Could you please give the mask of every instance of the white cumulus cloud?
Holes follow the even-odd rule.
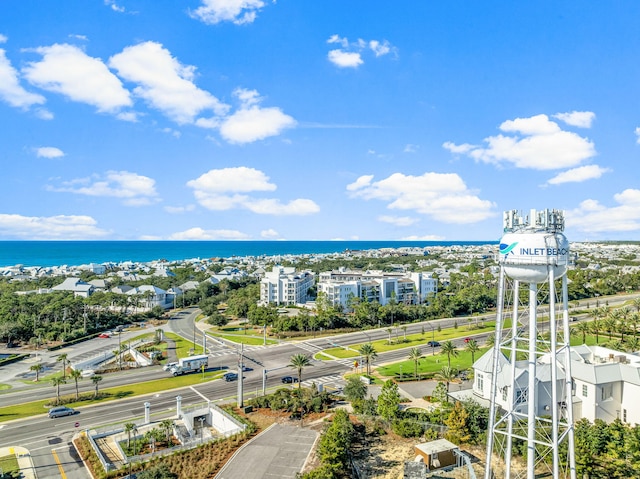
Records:
[[[377,40],[371,40],[367,41],[360,39],[354,42],[349,42],[348,38],[333,34],[327,41],[328,44],[338,44],[341,48],[330,50],[327,55],[328,60],[336,66],[340,68],[356,68],[364,63],[363,54],[369,51],[373,53],[375,57],[381,57],[397,50],[386,40],[381,41]]]
[[[261,231],[260,236],[265,239],[276,239],[280,237],[280,234],[275,230],[270,228],[270,229],[265,230]]]
[[[391,224],[397,226],[409,226],[419,221],[419,219],[405,216],[399,217],[386,215],[378,216],[379,221]]]
[[[355,68],[364,63],[359,52],[347,52],[339,49],[335,49],[328,52],[328,58],[330,62],[339,67],[344,68]]]
[[[0,99],[14,107],[27,109],[33,105],[44,104],[46,100],[42,95],[29,92],[22,87],[19,80],[18,73],[13,67],[7,57],[4,49],[0,49]]]
[[[190,12],[191,17],[199,20],[207,24],[217,24],[223,22],[232,22],[239,25],[253,22],[256,18],[259,11],[264,7],[265,3],[263,0],[202,0],[202,5],[196,9]]]
[[[420,176],[405,175],[401,173],[395,173],[384,179],[373,183],[371,176],[362,176],[356,181],[346,187],[352,197],[368,200],[375,199],[388,202],[387,208],[394,210],[411,210],[429,217],[440,222],[461,224],[478,222],[495,215],[493,211],[494,203],[479,198],[476,194],[469,190],[463,180],[458,175],[453,173],[447,174],[428,172]]]
[[[37,157],[46,158],[59,158],[65,156],[64,152],[58,148],[54,147],[38,147],[36,150]]]
[[[625,232],[640,231],[640,189],[627,189],[613,196],[617,205],[608,207],[593,199],[589,199],[581,202],[578,208],[566,211],[567,223],[578,230],[589,233]]]
[[[33,85],[46,90],[61,94],[74,101],[85,103],[96,107],[99,112],[115,113],[121,109],[132,105],[129,91],[124,88],[121,82],[107,67],[100,59],[91,57],[79,48],[68,44],[55,44],[51,46],[37,48],[33,50],[43,56],[41,61],[28,63],[22,70],[26,79]]]
[[[148,177],[125,171],[108,171],[104,176],[97,175],[87,178],[80,178],[65,182],[59,187],[49,186],[48,189],[55,192],[64,192],[97,197],[113,197],[121,199],[123,204],[130,206],[142,206],[151,204],[159,201],[157,193],[155,189],[155,180]]]
[[[70,240],[95,239],[106,236],[109,232],[98,228],[96,220],[89,216],[75,215],[61,215],[46,217],[32,217],[15,214],[0,214],[0,234],[5,238],[12,238],[34,240],[55,240],[59,239]]]
[[[239,109],[229,116],[223,119],[220,124],[220,134],[226,140],[232,143],[249,143],[279,134],[285,129],[294,127],[296,123],[295,119],[283,112],[280,108],[274,107],[263,108],[259,106],[261,99],[256,90],[238,89],[234,90],[234,94],[239,100],[241,105]]]
[[[171,240],[183,240],[181,241],[190,240],[240,240],[249,239],[248,235],[239,231],[235,230],[220,229],[216,230],[206,230],[199,227],[195,227],[184,231],[171,234],[169,238]]]
[[[503,122],[500,126],[500,130],[510,135],[499,134],[484,139],[485,147],[475,146],[468,144],[457,145],[451,142],[444,143],[443,147],[454,153],[467,155],[477,161],[498,165],[505,163],[510,164],[518,168],[525,168],[541,170],[569,168],[575,167],[596,154],[593,143],[588,139],[561,129],[558,124],[550,120],[547,115],[542,114],[527,118],[519,118]]]
[[[563,113],[558,113],[552,116],[558,119],[569,125],[578,127],[583,128],[590,128],[596,116],[594,112],[584,111],[575,111],[571,112]]]
[[[582,182],[587,180],[600,178],[605,173],[611,171],[610,169],[601,167],[597,165],[587,165],[585,166],[579,167],[565,171],[548,180],[547,184],[560,184],[572,182]]]
[[[133,91],[135,95],[143,99],[152,107],[160,111],[174,121],[180,124],[193,123],[198,115],[204,111],[212,111],[217,115],[223,115],[227,113],[228,107],[207,91],[198,88],[193,82],[195,75],[195,67],[182,64],[166,49],[159,43],[149,41],[126,48],[109,59],[109,66],[115,69],[121,77],[138,85]]]
[[[283,215],[307,215],[319,211],[318,205],[310,199],[296,199],[283,204],[279,199],[261,198],[246,193],[275,191],[277,186],[269,181],[269,177],[265,175],[262,171],[246,167],[233,168],[214,169],[187,183],[187,186],[194,190],[194,195],[199,204],[207,209],[214,210],[246,209],[258,214]]]

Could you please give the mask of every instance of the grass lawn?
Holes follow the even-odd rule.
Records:
[[[18,464],[17,457],[13,454],[8,455],[0,457],[0,470],[4,474],[10,474],[14,472],[19,472],[20,470]],[[5,476],[0,476],[1,478]],[[12,477],[14,476],[9,476]]]
[[[493,332],[495,328],[495,321],[484,321],[478,328],[470,330],[465,326],[463,327],[443,329],[442,331],[433,333],[425,331],[425,335],[419,333],[407,335],[405,341],[403,332],[398,328],[397,337],[392,330],[391,337],[392,343],[390,345],[388,338],[371,342],[377,353],[380,353],[405,348],[423,346],[423,352],[427,353],[431,348],[426,343],[434,339],[439,342],[466,337],[481,333]],[[362,344],[349,345],[349,350],[342,347],[331,348],[326,350],[328,354],[341,359],[348,358],[355,358],[360,355],[358,351]],[[509,327],[510,323],[504,326]]]
[[[262,335],[242,334],[238,333],[234,334],[230,333],[223,333],[209,330],[208,333],[209,335],[222,338],[226,340],[240,344],[255,345],[264,345],[264,339]],[[267,338],[266,344],[276,344],[277,341]]]
[[[418,374],[435,373],[441,371],[442,367],[447,366],[447,356],[439,353],[434,356],[430,354],[423,357],[420,361],[418,367]],[[381,376],[392,377],[398,375],[402,372],[405,376],[408,374],[414,374],[415,366],[414,362],[410,360],[406,360],[385,366],[377,367],[376,370]],[[451,356],[451,367],[460,370],[470,369],[472,362],[471,353],[461,349],[460,348],[458,356]],[[489,348],[481,348],[475,355],[475,360],[481,357]]]
[[[177,358],[187,357],[191,355],[203,354],[202,349],[203,349],[201,344],[194,347],[194,343],[185,339],[178,335],[174,333],[169,332],[165,332],[164,335],[165,337],[174,341],[175,342]]]
[[[221,370],[214,371],[205,371],[204,378],[202,373],[193,373],[180,376],[128,385],[119,387],[100,389],[100,393],[110,393],[110,397],[100,399],[74,402],[65,405],[74,408],[87,405],[100,403],[122,398],[131,397],[198,384],[215,379],[219,378],[227,371]],[[50,399],[21,404],[12,406],[0,407],[0,422],[27,417],[44,413],[48,410],[46,404],[51,402],[55,396],[54,393]],[[75,393],[70,394],[61,394],[62,398],[70,396],[74,397]]]
[[[0,384],[0,391],[4,390],[8,390],[12,388],[12,386],[8,384]]]

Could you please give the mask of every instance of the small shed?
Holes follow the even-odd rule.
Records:
[[[416,454],[422,457],[427,468],[429,470],[437,469],[458,464],[457,463],[456,457],[453,451],[460,449],[456,445],[445,439],[436,440],[424,443],[418,444],[414,446]]]

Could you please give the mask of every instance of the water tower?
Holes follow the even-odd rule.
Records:
[[[531,210],[527,217],[514,210],[504,212],[504,235],[500,242],[496,330],[492,361],[490,422],[488,431],[485,479],[497,477],[534,479],[537,473],[544,472],[556,479],[565,478],[576,479],[573,425],[571,369],[567,282],[566,272],[569,264],[569,244],[564,234],[564,216],[562,211],[545,209],[541,211]],[[526,456],[526,470],[516,470],[511,459],[518,452]],[[556,284],[560,281],[562,286],[559,295]],[[564,442],[566,454],[561,452],[560,447]]]

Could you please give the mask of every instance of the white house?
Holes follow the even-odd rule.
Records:
[[[618,418],[627,424],[640,424],[640,403],[636,402],[640,395],[640,356],[596,346],[581,345],[571,348],[571,370],[573,381],[571,396],[574,420],[585,418],[591,421],[598,419],[610,422]],[[535,399],[537,415],[550,414],[551,405],[551,368],[548,355],[543,355],[538,360],[536,385],[537,395]],[[491,400],[493,349],[492,348],[473,364],[474,373],[473,394],[483,402]],[[509,409],[512,363],[500,352],[496,379],[498,389],[497,404],[505,409]],[[525,412],[529,396],[527,363],[518,360],[515,364],[516,392],[516,409]],[[564,396],[565,378],[564,372],[559,369],[557,385],[560,396]],[[566,402],[562,402],[557,407],[566,407]]]
[[[150,285],[140,285],[142,286],[135,287],[126,292],[125,294],[133,296],[138,296],[140,297],[145,308],[151,309],[157,306],[159,306],[166,309],[172,306],[173,297],[168,301],[166,291],[160,288]]]
[[[77,278],[66,278],[61,284],[54,286],[49,290],[54,291],[69,291],[73,292],[74,296],[84,297],[85,298],[90,296],[94,291],[94,286],[81,280]]]

